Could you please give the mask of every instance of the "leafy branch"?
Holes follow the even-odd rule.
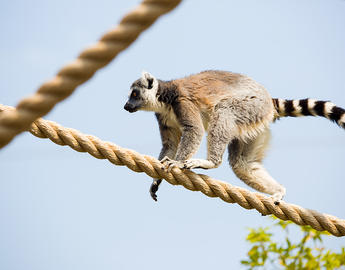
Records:
[[[309,226],[301,227],[301,236],[295,244],[291,239],[289,233],[289,228],[296,225],[289,221],[283,221],[279,220],[274,225],[284,232],[279,234],[285,236],[284,240],[278,242],[273,239],[272,227],[258,228],[250,228],[246,239],[252,246],[247,254],[247,258],[240,263],[250,269],[286,269],[290,270],[311,269],[313,270],[322,269],[330,270],[335,269],[345,269],[345,247],[342,247],[340,252],[337,253],[327,249],[322,245],[323,241],[322,237],[330,234],[326,232],[320,232],[313,229]]]

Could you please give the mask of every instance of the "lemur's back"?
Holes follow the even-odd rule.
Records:
[[[249,77],[241,74],[224,71],[216,71],[212,70],[210,71],[205,71],[181,79],[173,80],[173,83],[176,84],[183,98],[191,100],[201,108],[211,109],[222,100],[229,98],[236,98],[257,97],[270,100],[271,98],[264,87]]]

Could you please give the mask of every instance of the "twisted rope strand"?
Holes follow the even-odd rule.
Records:
[[[54,122],[41,119],[37,119],[31,126],[29,131],[35,136],[41,138],[47,138],[59,145],[68,145],[73,149],[80,152],[86,152],[99,159],[106,159],[115,165],[126,166],[130,169],[136,172],[144,172],[152,178],[163,178],[172,185],[181,185],[190,190],[195,191],[200,191],[210,197],[219,197],[224,201],[230,203],[236,203],[246,209],[255,209],[263,215],[267,215],[272,214],[283,220],[290,220],[299,225],[309,225],[313,228],[319,231],[327,231],[336,236],[345,236],[345,220],[327,214],[323,214],[313,210],[305,209],[297,205],[281,202],[277,207],[271,198],[259,193],[251,192],[243,188],[237,187],[225,182],[213,179],[206,175],[201,174],[197,174],[189,170],[182,170],[174,167],[170,173],[162,169],[162,164],[156,159],[152,157],[140,154],[132,150],[126,149],[109,142],[105,142],[94,136],[90,135],[85,135],[74,129],[63,127]],[[8,111],[14,110],[14,108],[0,104],[0,112],[4,113]]]
[[[118,26],[104,35],[99,42],[84,50],[77,59],[63,67],[54,78],[41,85],[35,94],[20,101],[15,110],[5,111],[0,117],[0,148],[4,147],[19,133],[29,128],[31,123],[36,119],[47,114],[59,102],[70,96],[77,87],[92,77],[97,70],[105,66],[121,52],[134,42],[141,33],[155,22],[159,17],[175,8],[182,0],[144,0],[139,6],[123,17]]]

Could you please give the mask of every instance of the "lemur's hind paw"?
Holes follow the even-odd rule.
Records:
[[[150,193],[150,194],[153,200],[156,201],[157,201],[157,198],[156,191],[152,191],[152,186],[151,184]]]
[[[184,166],[183,168],[188,169],[198,168],[207,169],[215,168],[216,167],[214,163],[212,161],[200,159],[188,159],[190,160],[186,160],[183,162]]]
[[[183,161],[183,168],[186,169],[191,169],[200,167],[200,162],[197,161],[199,160],[194,159],[191,159]]]
[[[168,171],[169,172],[175,167],[180,168],[180,169],[184,168],[184,166],[183,162],[170,159],[169,157],[164,157],[161,161],[162,165],[163,163],[163,168],[161,169],[164,169]]]

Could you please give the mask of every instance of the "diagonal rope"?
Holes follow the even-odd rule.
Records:
[[[105,142],[94,136],[90,135],[85,135],[74,129],[64,127],[54,122],[41,119],[37,119],[31,126],[29,130],[34,136],[41,138],[47,138],[59,145],[68,145],[73,149],[80,152],[86,152],[99,159],[106,159],[115,165],[126,166],[130,169],[136,172],[144,172],[152,178],[163,178],[172,185],[182,185],[186,188],[193,191],[200,191],[210,197],[219,197],[224,201],[230,203],[236,203],[246,209],[255,209],[263,215],[267,215],[272,214],[283,220],[290,220],[299,225],[309,225],[313,228],[319,231],[327,231],[336,236],[345,236],[345,220],[326,214],[320,213],[314,210],[305,209],[297,205],[281,202],[277,207],[271,198],[259,193],[249,191],[243,188],[237,187],[225,182],[213,179],[206,175],[193,173],[192,171],[175,168],[169,173],[162,169],[162,164],[156,159],[150,156],[142,155],[132,150],[126,149],[109,142]],[[1,114],[14,110],[14,107],[5,106],[0,104],[0,110]]]
[[[77,87],[92,77],[96,71],[108,64],[119,53],[125,49],[136,40],[139,35],[156,21],[159,17],[175,8],[182,0],[144,0],[137,8],[128,13],[120,22],[118,26],[104,35],[97,43],[81,52],[78,58],[69,64],[63,67],[54,78],[44,83],[32,96],[22,99],[16,107],[16,110],[6,111],[0,117],[0,148],[4,147],[19,133],[29,128],[31,123],[38,118],[47,114],[59,102],[70,96]]]

